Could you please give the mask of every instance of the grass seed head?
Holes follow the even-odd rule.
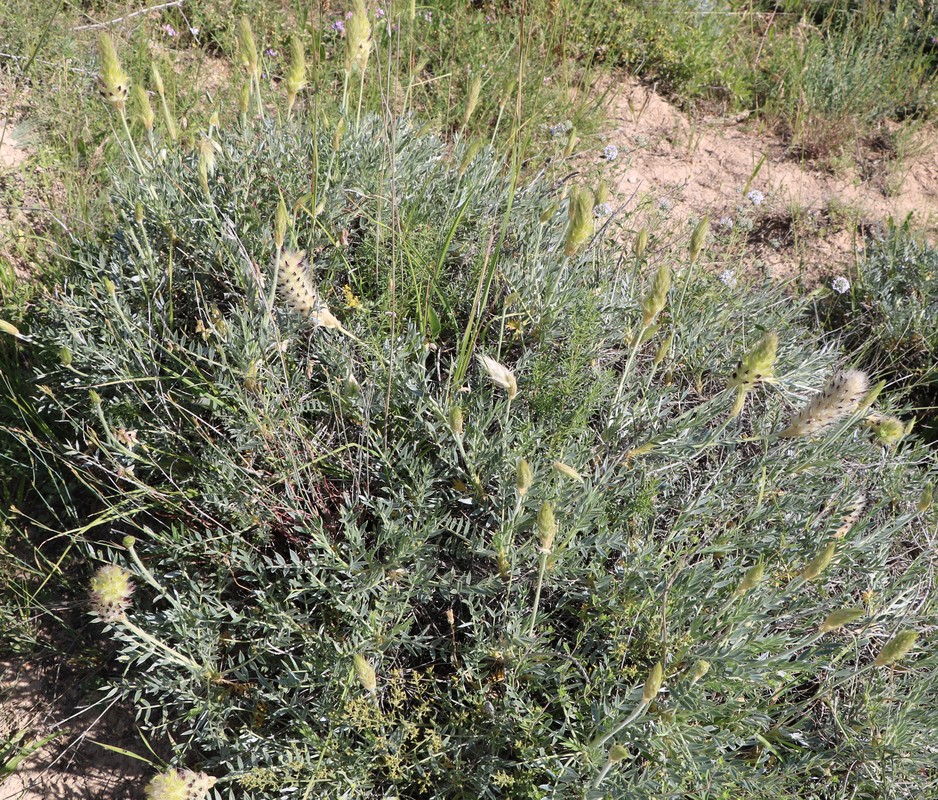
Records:
[[[695,263],[706,242],[709,229],[709,217],[705,216],[700,221],[695,228],[691,236],[689,252],[689,259],[691,264]]]
[[[933,485],[929,483],[925,485],[920,495],[917,505],[917,510],[922,513],[928,511],[931,507],[933,503],[934,493]]]
[[[481,75],[473,78],[470,84],[462,120],[462,126],[465,127],[468,123],[478,104],[482,85]]]
[[[781,432],[780,436],[790,438],[808,436],[819,432],[852,413],[856,410],[867,391],[868,379],[866,373],[858,370],[848,370],[834,375],[828,380],[824,387],[792,421],[790,425]]]
[[[102,96],[107,103],[119,111],[124,110],[130,87],[130,78],[123,70],[119,61],[113,41],[108,33],[104,32],[99,35],[99,48],[101,60],[101,71],[98,79],[99,89]]]
[[[648,293],[643,300],[642,305],[643,316],[642,327],[647,328],[653,324],[667,303],[667,298],[671,285],[672,280],[670,266],[662,265],[656,273]]]
[[[643,258],[647,249],[648,241],[648,231],[646,227],[643,227],[639,232],[636,238],[634,246],[634,255],[637,260],[641,261]]]
[[[236,42],[239,60],[242,67],[246,68],[249,74],[253,77],[259,76],[259,66],[257,46],[248,16],[243,16],[239,19]]]
[[[518,395],[518,388],[517,381],[514,375],[511,371],[491,357],[479,354],[478,359],[479,363],[485,371],[491,382],[508,393],[508,399],[512,400]]]
[[[801,575],[804,581],[809,581],[814,580],[821,576],[833,560],[836,549],[836,543],[832,541],[819,552],[809,563],[805,568]]]
[[[564,252],[567,257],[572,256],[587,242],[594,232],[594,199],[592,194],[589,190],[582,187],[574,187],[569,200],[568,211],[568,218],[569,222],[565,241]]]
[[[569,158],[573,153],[579,141],[575,125],[573,126],[568,133],[567,141],[564,152],[564,157]]]
[[[287,92],[287,114],[291,114],[297,95],[306,85],[306,73],[307,69],[305,51],[302,40],[295,32],[290,38],[290,63],[285,81]]]
[[[374,668],[364,656],[360,654],[355,654],[354,659],[354,667],[357,678],[362,687],[369,693],[375,693],[377,686],[376,677],[376,673]]]
[[[151,79],[156,90],[160,97],[165,97],[165,88],[159,67],[155,64],[151,64]]]
[[[825,633],[836,630],[862,617],[866,613],[864,608],[858,607],[851,607],[837,610],[829,614],[823,621],[820,626],[820,632]]]
[[[135,119],[143,126],[146,131],[152,131],[155,121],[155,114],[151,105],[148,94],[140,84],[135,84],[132,90],[133,94],[135,114]]]
[[[97,570],[90,582],[91,613],[105,623],[113,623],[122,618],[131,604],[131,599],[134,589],[129,572],[118,565],[106,565]]]
[[[874,662],[876,666],[888,666],[894,664],[908,654],[916,642],[918,635],[917,631],[906,630],[899,633],[894,637],[885,645],[877,656]]]
[[[353,72],[364,73],[367,67],[372,44],[371,29],[364,0],[354,0],[351,17],[346,24],[346,61],[345,70],[349,75]]]
[[[484,145],[483,141],[480,139],[471,143],[465,152],[458,169],[459,176],[463,176],[468,168],[482,149]]]

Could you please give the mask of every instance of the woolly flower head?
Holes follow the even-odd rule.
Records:
[[[203,800],[217,780],[203,772],[194,772],[190,770],[171,769],[154,777],[145,788],[145,795],[148,800]]]
[[[831,289],[838,294],[843,294],[849,291],[851,285],[848,279],[843,276],[836,276],[831,283]]]
[[[618,157],[619,153],[618,146],[611,144],[607,144],[604,148],[602,152],[603,158],[609,161],[613,161]]]
[[[291,310],[309,319],[317,326],[341,330],[342,326],[322,300],[317,289],[313,285],[305,259],[305,251],[287,252],[283,253],[278,272],[278,280],[282,295]]]
[[[479,355],[478,358],[479,363],[485,371],[492,382],[498,387],[507,391],[509,400],[514,399],[518,393],[517,381],[513,373],[500,363],[488,356],[483,355]]]
[[[719,281],[724,284],[728,288],[736,288],[737,284],[737,279],[732,269],[725,269],[718,277]]]
[[[758,206],[762,205],[765,201],[765,197],[764,193],[758,190],[752,190],[748,192],[747,197],[754,206]]]
[[[816,433],[855,411],[868,390],[868,377],[864,372],[857,370],[848,370],[834,375],[828,380],[824,387],[792,421],[780,435],[784,437],[801,437]]]
[[[91,612],[103,622],[112,623],[120,619],[130,606],[134,587],[128,571],[118,565],[109,565],[99,568],[90,581],[91,607]]]

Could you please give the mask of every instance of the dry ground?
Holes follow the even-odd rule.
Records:
[[[880,228],[891,218],[900,222],[911,213],[916,228],[932,234],[938,230],[938,148],[930,146],[934,131],[922,129],[911,143],[909,156],[898,160],[866,149],[861,167],[851,166],[836,174],[791,158],[785,143],[742,117],[693,120],[668,101],[633,78],[623,77],[611,88],[608,106],[610,129],[605,140],[619,148],[619,156],[610,166],[617,200],[625,203],[623,211],[645,210],[650,227],[666,228],[672,222],[710,215],[713,233],[726,244],[737,241],[722,254],[728,265],[776,279],[802,278],[807,284],[832,274],[850,271],[866,230]]]

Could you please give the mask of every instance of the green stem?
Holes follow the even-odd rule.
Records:
[[[185,656],[180,654],[129,620],[125,616],[120,621],[126,629],[163,652],[172,660],[176,663],[189,669],[194,673],[198,675],[204,675],[207,671],[203,666]]]
[[[600,738],[594,741],[591,746],[594,748],[602,747],[608,740],[614,737],[626,727],[639,717],[649,705],[648,701],[642,699],[625,720]]]
[[[536,621],[547,562],[550,552],[541,552],[539,559],[539,571],[531,617],[528,633],[529,637],[534,635]]]

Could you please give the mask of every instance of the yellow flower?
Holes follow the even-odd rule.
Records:
[[[352,310],[361,308],[362,304],[360,299],[354,293],[349,284],[343,286],[343,292],[346,308]]]

